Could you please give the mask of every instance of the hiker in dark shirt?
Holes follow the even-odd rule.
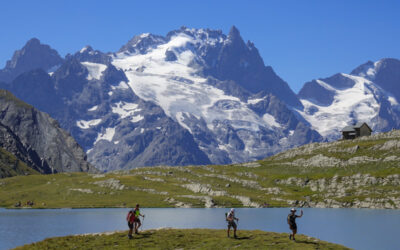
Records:
[[[289,239],[291,239],[295,240],[295,234],[297,233],[297,229],[296,218],[301,218],[303,216],[303,212],[301,209],[300,215],[296,215],[296,209],[293,208],[289,211],[291,211],[287,218],[287,222],[289,226],[291,231],[292,231],[292,234],[290,234]]]
[[[234,220],[239,221],[239,219],[235,217],[235,210],[232,208],[229,213],[226,213],[226,220],[228,223],[227,236],[230,237],[230,231],[231,227],[233,227],[234,233],[234,238],[237,238],[237,234],[236,233],[237,229],[237,225]]]

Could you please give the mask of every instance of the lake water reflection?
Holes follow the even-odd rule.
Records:
[[[50,237],[119,230],[127,230],[125,216],[129,209],[110,208],[108,209],[50,209],[40,210],[32,209],[16,210],[0,209],[0,250],[8,249],[25,244],[41,240]],[[303,218],[298,219],[299,233],[309,235],[324,240],[340,244],[357,249],[400,249],[400,210],[341,209],[326,209],[306,208]],[[144,222],[143,229],[166,227],[183,228],[210,228],[223,229],[227,227],[224,218],[224,214],[229,209],[213,208],[142,208],[142,213],[146,215]],[[289,212],[289,208],[240,208],[236,210],[236,215],[240,218],[239,229],[256,229],[279,232],[289,232],[286,222],[286,217]]]

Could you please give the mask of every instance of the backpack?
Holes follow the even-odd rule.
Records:
[[[130,210],[127,215],[126,219],[128,222],[132,222],[134,220],[131,218],[134,218],[134,212],[131,210]]]

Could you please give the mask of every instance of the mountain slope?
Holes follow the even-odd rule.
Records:
[[[337,74],[328,78],[315,80],[305,84],[298,94],[305,109],[298,109],[298,111],[311,125],[316,130],[323,136],[329,139],[336,139],[341,136],[340,131],[345,126],[358,122],[366,122],[377,132],[386,131],[400,127],[400,107],[398,101],[400,97],[397,86],[400,81],[400,61],[395,59],[383,59],[374,63],[370,62],[360,66],[349,74]]]
[[[31,106],[17,99],[10,92],[0,89],[0,144],[2,148],[10,152],[34,170],[43,173],[69,172],[76,171],[92,171],[96,170],[86,161],[86,155],[73,138],[66,132],[60,128],[57,122],[44,113],[37,110]]]

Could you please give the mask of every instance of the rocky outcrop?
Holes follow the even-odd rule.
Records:
[[[386,187],[396,187],[400,186],[400,175],[396,174],[383,177],[375,177],[368,174],[356,174],[349,176],[338,176],[336,175],[331,178],[326,178],[311,180],[307,178],[303,178],[291,177],[287,179],[279,180],[275,180],[276,184],[286,186],[294,185],[303,188],[307,188],[316,193],[310,197],[306,197],[306,201],[285,200],[289,205],[293,205],[309,207],[328,207],[337,208],[341,207],[362,208],[400,208],[400,191],[396,188],[391,189],[390,193]],[[356,194],[357,198],[351,201],[342,201],[342,198],[348,197]]]
[[[0,90],[0,140],[0,144],[4,149],[13,153],[21,160],[34,169],[42,173],[70,172],[89,171],[95,171],[94,167],[89,164],[86,160],[86,155],[82,149],[78,144],[67,132],[60,128],[57,122],[48,115],[17,99],[9,92],[4,90]]]

